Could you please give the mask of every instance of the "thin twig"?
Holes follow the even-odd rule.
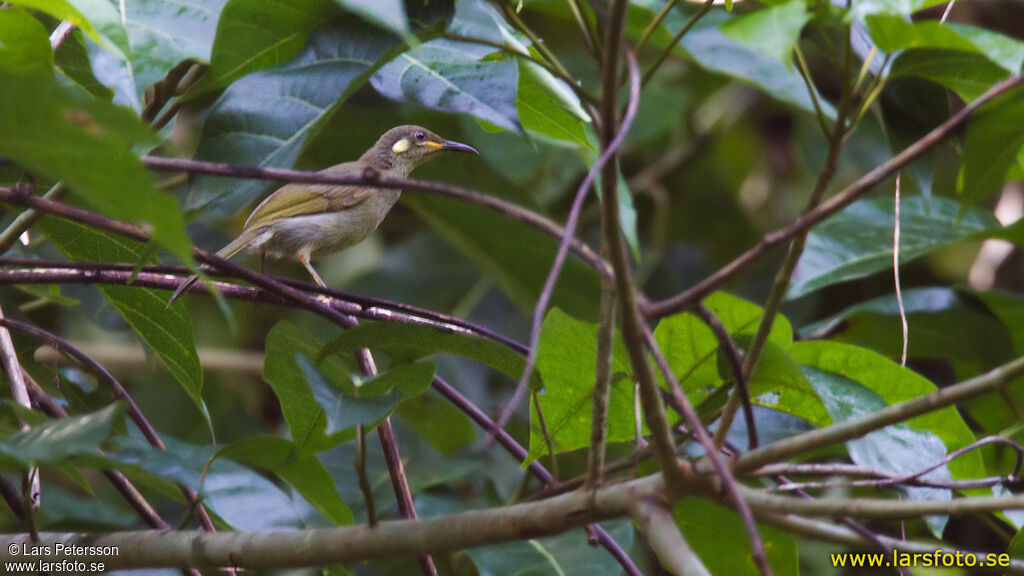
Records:
[[[748,451],[757,448],[759,443],[749,391],[748,382],[743,372],[742,361],[742,353],[735,341],[715,314],[702,303],[694,308],[696,314],[712,331],[719,343],[719,349],[723,351],[732,370],[736,385],[736,389],[742,402],[748,437]]]
[[[622,121],[614,137],[588,172],[577,189],[563,232],[559,247],[540,294],[532,315],[531,332],[527,357],[522,374],[512,397],[503,409],[497,420],[498,426],[503,428],[523,398],[533,374],[538,351],[540,335],[544,318],[570,247],[574,239],[580,213],[585,200],[598,174],[618,152],[624,142],[637,113],[640,94],[639,78],[635,78],[631,84],[629,101]]]
[[[893,249],[893,271],[895,292],[901,324],[902,348],[900,359],[900,365],[906,367],[908,351],[908,324],[900,281],[900,233],[901,229],[900,216],[900,178],[901,172],[897,171],[895,181],[894,204]]]
[[[611,384],[611,369],[613,357],[615,324],[615,307],[616,297],[612,283],[602,279],[596,354],[590,445],[588,451],[587,486],[592,489],[599,487],[602,483],[606,449],[607,431]]]

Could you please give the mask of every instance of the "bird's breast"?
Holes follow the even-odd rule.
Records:
[[[314,255],[324,254],[342,250],[363,241],[377,228],[400,195],[400,190],[382,190],[360,203],[340,211],[314,215],[287,218],[273,225],[274,233],[263,248],[269,253],[292,254],[306,251]]]

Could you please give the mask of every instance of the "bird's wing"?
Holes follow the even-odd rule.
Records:
[[[283,218],[315,215],[345,210],[361,203],[373,193],[373,189],[354,186],[338,186],[307,184],[288,184],[267,197],[250,215],[243,229],[247,230],[278,221]]]

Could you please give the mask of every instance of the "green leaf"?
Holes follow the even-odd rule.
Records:
[[[762,406],[797,416],[817,426],[822,427],[831,424],[832,420],[819,395],[798,364],[783,348],[769,341],[762,350],[754,376],[748,383],[748,389],[753,403]],[[748,347],[749,339],[742,339],[740,344],[744,349]]]
[[[967,102],[971,102],[998,82],[1010,76],[1007,71],[981,54],[939,49],[921,49],[902,52],[896,57],[890,69],[890,78],[913,77],[925,79],[950,89]]]
[[[1003,319],[1003,324],[986,311],[980,309],[972,299],[963,297],[955,290],[943,287],[904,289],[902,296],[909,327],[908,354],[909,358],[927,358],[946,359],[983,367],[994,367],[1009,360],[1014,352],[1007,330],[1019,325],[1010,317]],[[898,358],[902,351],[902,335],[899,307],[895,295],[889,294],[854,305],[829,318],[801,328],[801,333],[805,339],[827,337],[831,340],[869,348],[890,358]],[[987,302],[988,293],[977,296]],[[956,330],[950,330],[950,326],[956,326]]]
[[[93,72],[86,43],[85,37],[80,30],[74,30],[61,45],[54,55],[56,64],[60,72],[69,79],[77,84],[99,100],[110,101],[113,96],[113,91],[98,80]]]
[[[600,552],[588,544],[585,535],[578,531],[571,531],[562,535],[551,537],[469,549],[467,553],[475,565],[479,576],[503,576],[516,574],[526,576],[618,576],[623,569],[610,554]],[[623,549],[630,549],[633,538],[632,522],[619,520],[601,524]]]
[[[969,41],[980,51],[985,54],[988,58],[1010,72],[1015,73],[1019,72],[1024,64],[1024,43],[1014,38],[983,28],[961,23],[947,23],[947,25]]]
[[[893,246],[894,202],[892,198],[880,197],[858,201],[813,229],[793,276],[787,297],[796,298],[836,283],[863,277],[893,267]],[[900,257],[901,263],[906,263],[938,248],[965,239],[997,234],[1004,230],[990,213],[976,209],[969,209],[960,217],[961,207],[956,201],[940,197],[931,198],[930,204],[922,195],[901,198],[901,234]]]
[[[943,24],[933,20],[911,22],[902,16],[888,14],[868,15],[866,22],[871,36],[878,48],[885,52],[894,52],[899,50],[928,48],[952,50],[982,54],[994,63],[1010,72],[1017,72],[1024,61],[1024,44],[1012,38],[985,29],[963,24]]]
[[[732,17],[724,13],[712,12],[682,39],[677,50],[706,70],[731,77],[753,86],[773,98],[813,113],[815,108],[805,83],[797,70],[773,55],[745,46],[728,37],[716,27]],[[684,25],[685,19],[675,14],[666,19],[667,29],[673,34]],[[824,112],[828,118],[834,117],[835,109],[826,101],[821,101]]]
[[[372,379],[346,390],[331,383],[316,368],[308,358],[299,353],[297,362],[312,390],[314,397],[323,409],[327,419],[325,434],[332,437],[332,442],[345,441],[355,438],[356,428],[362,425],[369,431],[375,428],[394,411],[401,402],[422,395],[430,386],[436,367],[430,362],[418,362],[398,366]]]
[[[73,456],[93,454],[113,433],[115,425],[119,422],[125,407],[121,404],[115,404],[94,413],[68,417],[37,426],[0,441],[0,465],[10,469],[24,468],[37,465],[48,465],[57,464]]]
[[[218,22],[210,60],[210,67],[202,81],[188,95],[193,97],[222,88],[238,78],[255,71],[281,65],[299,53],[309,34],[317,26],[337,14],[336,5],[329,0],[230,0],[222,9]]]
[[[796,361],[816,370],[807,371],[812,383],[822,397],[836,421],[841,421],[860,413],[866,413],[883,406],[906,401],[934,392],[937,388],[925,378],[870,350],[832,342],[795,342],[788,351]],[[931,433],[944,443],[946,454],[975,442],[974,435],[953,406],[910,419],[896,428]],[[980,454],[976,451],[963,455],[948,464],[949,471],[954,479],[980,477],[986,474]],[[898,466],[896,448],[888,442],[901,434],[893,429],[886,434],[884,446],[875,445],[880,453],[870,455],[881,463],[889,461],[891,466]],[[850,383],[867,390],[843,399],[842,390],[857,391]],[[922,449],[922,437],[914,435],[913,447]],[[939,459],[929,455],[926,459],[929,466]],[[916,473],[926,465],[914,470],[902,470],[907,473]],[[870,401],[874,397],[880,399],[881,403]]]
[[[339,5],[349,11],[358,15],[368,21],[402,35],[410,32],[409,26],[404,3],[400,0],[335,0]]]
[[[349,18],[317,29],[301,54],[286,66],[254,73],[231,84],[215,103],[205,122],[196,155],[200,160],[266,167],[291,167],[311,133],[328,121],[350,94],[363,85],[380,58],[397,41],[383,33]],[[248,181],[199,175],[191,180],[188,204],[189,210],[196,210],[216,203],[218,216],[232,214],[278,183],[263,181]]]
[[[729,21],[720,28],[726,36],[756,52],[768,54],[790,66],[794,47],[799,39],[801,30],[812,16],[807,12],[805,4],[802,0],[794,0],[786,3],[754,11]]]
[[[597,325],[573,319],[556,307],[547,314],[542,327],[537,358],[537,370],[544,380],[544,388],[538,396],[548,433],[556,452],[572,451],[589,445],[593,407],[593,388],[596,370]],[[628,441],[635,437],[632,370],[622,340],[616,339],[613,351],[607,433],[608,442]],[[535,407],[531,401],[530,453],[524,466],[546,453],[547,447]]]
[[[100,285],[96,287],[164,363],[198,409],[212,430],[209,414],[202,397],[203,372],[195,346],[193,322],[184,303],[176,302],[168,307],[166,291],[133,286]],[[143,264],[155,262],[146,246],[132,240],[112,235],[84,225],[47,216],[37,225],[69,259],[94,262],[127,262]]]
[[[433,231],[477,265],[488,278],[525,312],[533,310],[558,249],[556,241],[542,232],[489,210],[455,200],[418,195],[402,198]],[[552,305],[562,308],[571,315],[588,319],[596,317],[600,291],[600,279],[597,273],[574,257],[568,257],[552,298]]]
[[[860,0],[854,2],[848,14],[848,18],[861,20],[872,14],[882,14],[899,15],[909,19],[911,14],[927,7],[947,2],[945,0]]]
[[[95,42],[116,52],[127,50],[127,40],[120,16],[113,2],[102,0],[17,0],[12,3],[45,12],[60,20],[66,20],[73,24]]]
[[[474,360],[516,380],[520,379],[525,362],[522,356],[500,343],[479,337],[444,331],[427,325],[399,323],[377,323],[365,322],[356,327],[344,331],[322,348],[318,354],[309,355],[313,358],[322,359],[330,355],[350,353],[363,348],[387,351],[396,363],[406,362],[439,353],[453,354]]]
[[[719,344],[710,328],[696,316],[688,313],[682,313],[660,320],[654,332],[655,339],[665,356],[669,366],[692,402],[697,405],[708,396],[710,391],[720,386],[727,379],[732,380],[731,370],[726,367],[722,372],[723,360],[719,359]],[[761,307],[740,298],[717,291],[705,299],[704,303],[722,323],[726,330],[735,337],[750,337],[755,333],[764,311]],[[775,320],[767,341],[784,350],[793,340],[791,325],[785,317],[778,315]],[[659,373],[662,387],[668,386]]]
[[[429,41],[401,54],[378,70],[371,79],[371,83],[378,92],[391,99],[414,103],[446,112],[468,114],[497,126],[517,132],[522,130],[516,107],[516,90],[519,72],[517,64],[511,57],[494,60],[485,58],[495,51],[492,47],[463,43],[440,38]],[[487,25],[500,34],[497,23],[500,19],[495,10],[480,0],[461,0],[455,6],[455,17],[450,26],[451,31],[458,34],[478,32]]]
[[[327,417],[323,408],[317,401],[297,361],[299,355],[314,359],[324,343],[306,330],[286,321],[281,321],[267,334],[265,346],[266,352],[263,369],[263,378],[272,388],[280,404],[282,413],[289,427],[292,439],[301,451],[318,451],[331,445],[324,441]],[[347,369],[337,358],[327,358],[318,365],[318,369],[330,382],[339,383],[351,380]]]
[[[174,197],[156,191],[149,174],[138,159],[130,153],[132,143],[152,141],[152,135],[130,112],[107,103],[79,98],[68,88],[60,85],[51,74],[11,74],[0,69],[0,107],[5,113],[0,116],[0,152],[38,174],[62,181],[78,196],[103,213],[118,219],[152,226],[154,240],[171,251],[182,261],[191,262],[190,244],[186,235],[180,210]]]
[[[1014,166],[1019,152],[1024,144],[1024,132],[1019,128],[1024,120],[1024,91],[1018,88],[990,103],[975,113],[968,126],[964,147],[964,165],[962,175],[962,187],[960,191],[966,205],[974,205],[1002,186],[1010,169]]]
[[[761,573],[751,558],[749,542],[743,522],[732,510],[717,504],[704,497],[683,497],[675,503],[673,514],[680,531],[711,573],[732,576],[757,576]],[[765,546],[767,558],[773,572],[779,574],[795,575],[800,574],[796,541],[792,536],[776,528],[759,524],[758,529]]]
[[[462,412],[450,403],[435,395],[425,394],[399,404],[397,411],[399,417],[422,438],[426,440],[444,456],[449,456],[474,442],[477,436],[475,424]]]
[[[160,80],[176,65],[185,60],[209,61],[218,18],[227,0],[191,0],[187,3],[170,0],[134,0],[118,4],[118,17],[126,40],[120,55],[93,51],[92,57],[97,73],[102,70],[103,81],[115,90],[115,101],[141,111],[147,88]]]
[[[1000,291],[991,291],[977,294],[989,309],[1003,324],[1010,332],[1010,338],[1018,355],[1024,355],[1024,298],[1012,293]]]
[[[225,446],[215,454],[214,459],[224,458],[233,460],[250,467],[267,470],[277,475],[293,488],[315,508],[335,525],[346,525],[354,523],[352,513],[338,493],[333,479],[327,470],[314,454],[303,452],[287,439],[264,435],[244,439]]]
[[[0,8],[0,68],[15,72],[24,72],[31,71],[50,72],[53,68],[53,55],[46,30],[39,21],[22,9],[14,7]]]
[[[559,80],[552,78],[548,72],[536,64],[520,60],[519,65],[519,81],[516,96],[516,109],[523,128],[528,131],[556,141],[569,142],[584,148],[594,150],[586,136],[584,124],[580,119],[566,111],[565,106],[560,104],[558,100],[552,97],[552,91],[564,89]]]

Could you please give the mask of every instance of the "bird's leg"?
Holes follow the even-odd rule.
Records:
[[[317,272],[310,263],[310,255],[307,253],[300,253],[297,257],[310,274],[318,286],[322,288],[327,288],[325,283]],[[317,299],[323,302],[330,302],[330,297],[322,294]]]

